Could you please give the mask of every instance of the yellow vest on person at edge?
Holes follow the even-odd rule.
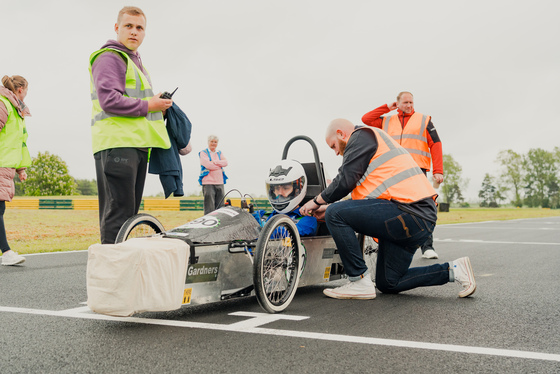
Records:
[[[431,162],[431,157],[427,137],[427,126],[430,120],[429,116],[415,112],[409,119],[404,128],[403,128],[397,115],[384,117],[382,124],[382,129],[387,133],[409,152],[420,168],[430,170]]]
[[[127,62],[126,81],[124,96],[148,101],[154,94],[148,79],[129,57],[126,53],[110,48],[105,48],[91,54],[89,63],[91,99],[93,104],[91,125],[93,154],[105,149],[131,147],[136,148],[159,148],[168,149],[171,145],[161,111],[148,113],[147,117],[125,117],[103,111],[100,105],[95,87],[93,83],[92,64],[101,53],[109,51],[117,53],[124,57]]]
[[[410,154],[385,132],[377,128],[367,127],[362,127],[354,131],[373,131],[378,141],[378,148],[371,160],[366,171],[350,195],[354,201],[366,198],[377,199],[394,200],[404,203],[412,203],[430,197],[435,200],[437,194],[421,170],[412,158]]]
[[[31,158],[26,143],[28,136],[24,118],[20,116],[18,111],[6,97],[0,95],[0,100],[5,104],[8,114],[8,118],[4,127],[0,132],[0,167],[7,167],[17,169],[23,167],[27,167],[31,165]]]

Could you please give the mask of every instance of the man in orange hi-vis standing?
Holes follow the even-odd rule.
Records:
[[[431,116],[415,112],[414,107],[414,101],[412,93],[404,91],[398,94],[396,102],[385,104],[365,114],[361,119],[364,124],[382,129],[410,153],[414,160],[425,174],[430,170],[430,166],[433,165],[434,188],[443,182],[443,168],[442,145],[436,130],[431,120]],[[421,247],[422,257],[428,259],[437,259],[438,256],[433,247],[433,236],[431,235]],[[383,115],[397,109],[397,115]]]

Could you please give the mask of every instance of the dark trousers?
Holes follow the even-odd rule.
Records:
[[[434,250],[433,245],[433,234],[431,234],[428,238],[424,244],[422,244],[421,249],[421,250],[423,254],[426,250],[430,250],[428,249]]]
[[[420,247],[423,254],[426,250],[434,250],[433,245],[433,232],[427,239]],[[427,177],[427,170],[425,169],[421,169],[426,177]]]
[[[0,249],[3,253],[10,250],[10,248],[7,241],[7,237],[4,222],[5,205],[5,201],[0,201]]]
[[[425,242],[427,237],[434,231],[435,224],[400,210],[396,204],[388,200],[376,199],[366,199],[362,200],[346,200],[337,202],[328,206],[325,217],[326,222],[338,249],[345,271],[351,280],[364,274],[368,269],[363,257],[362,249],[357,239],[356,232],[379,239],[379,246],[376,270],[376,288],[385,293],[396,293],[420,287],[441,285],[449,282],[449,263],[444,263],[421,267],[410,268],[413,257],[419,245]]]
[[[225,190],[224,185],[202,185],[203,190],[204,202],[204,213],[205,215],[219,208],[223,205],[224,195]]]
[[[99,219],[101,239],[101,244],[113,244],[122,225],[127,219],[137,214],[141,203],[146,176],[148,153],[134,148],[116,148],[100,151],[94,155],[97,178],[99,209]]]

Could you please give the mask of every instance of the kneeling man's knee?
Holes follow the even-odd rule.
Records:
[[[399,292],[400,291],[397,291],[395,286],[390,285],[389,283],[385,281],[380,281],[378,278],[376,281],[376,288],[383,293],[388,294],[395,294]]]

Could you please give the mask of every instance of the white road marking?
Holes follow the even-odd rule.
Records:
[[[31,256],[53,255],[62,254],[70,254],[75,253],[88,252],[87,248],[86,250],[78,250],[68,251],[50,252],[34,253],[22,255],[26,257]]]
[[[560,246],[560,242],[556,243],[536,242],[524,242],[502,241],[492,241],[472,239],[442,239],[434,238],[433,240],[436,242],[462,243],[473,243],[496,244],[503,244],[526,245],[543,245]]]
[[[292,320],[297,321],[307,319],[311,317],[303,316],[297,316],[282,314],[254,313],[256,312],[236,312],[229,315],[251,317],[253,318],[249,319],[229,325],[231,327],[235,327],[243,331],[247,329],[254,328],[266,324],[280,320]]]
[[[466,225],[473,225],[491,223],[504,223],[524,221],[532,221],[534,222],[539,219],[542,219],[543,217],[539,218],[526,218],[506,220],[494,220],[474,222],[451,223],[443,224],[436,226],[440,228],[445,227],[450,227]],[[560,224],[560,221],[538,221],[538,224],[551,224],[556,225]],[[558,219],[560,217],[553,217]],[[552,217],[547,217],[550,218]]]
[[[437,226],[438,230],[440,228],[452,228],[457,229],[455,228],[465,229],[488,230],[512,230],[516,231],[523,230],[529,230],[533,231],[537,230],[552,231],[558,230],[558,228],[550,227],[533,227],[535,228],[527,227],[493,227],[489,226],[479,227],[466,226],[456,227],[450,227],[450,225],[440,225],[442,226]]]
[[[237,312],[230,315],[251,317],[250,323],[238,322],[227,325],[184,321],[151,319],[135,317],[116,317],[98,314],[89,311],[85,312],[83,307],[59,311],[42,310],[26,308],[0,307],[0,312],[15,313],[98,320],[178,327],[203,329],[288,337],[371,345],[388,346],[404,348],[420,349],[506,357],[560,362],[560,354],[555,354],[525,351],[455,345],[375,338],[369,337],[320,333],[301,331],[272,329],[256,327],[266,323],[282,319],[301,320],[309,318],[304,316],[296,316],[284,314],[280,315],[273,315],[265,313],[259,313]]]

